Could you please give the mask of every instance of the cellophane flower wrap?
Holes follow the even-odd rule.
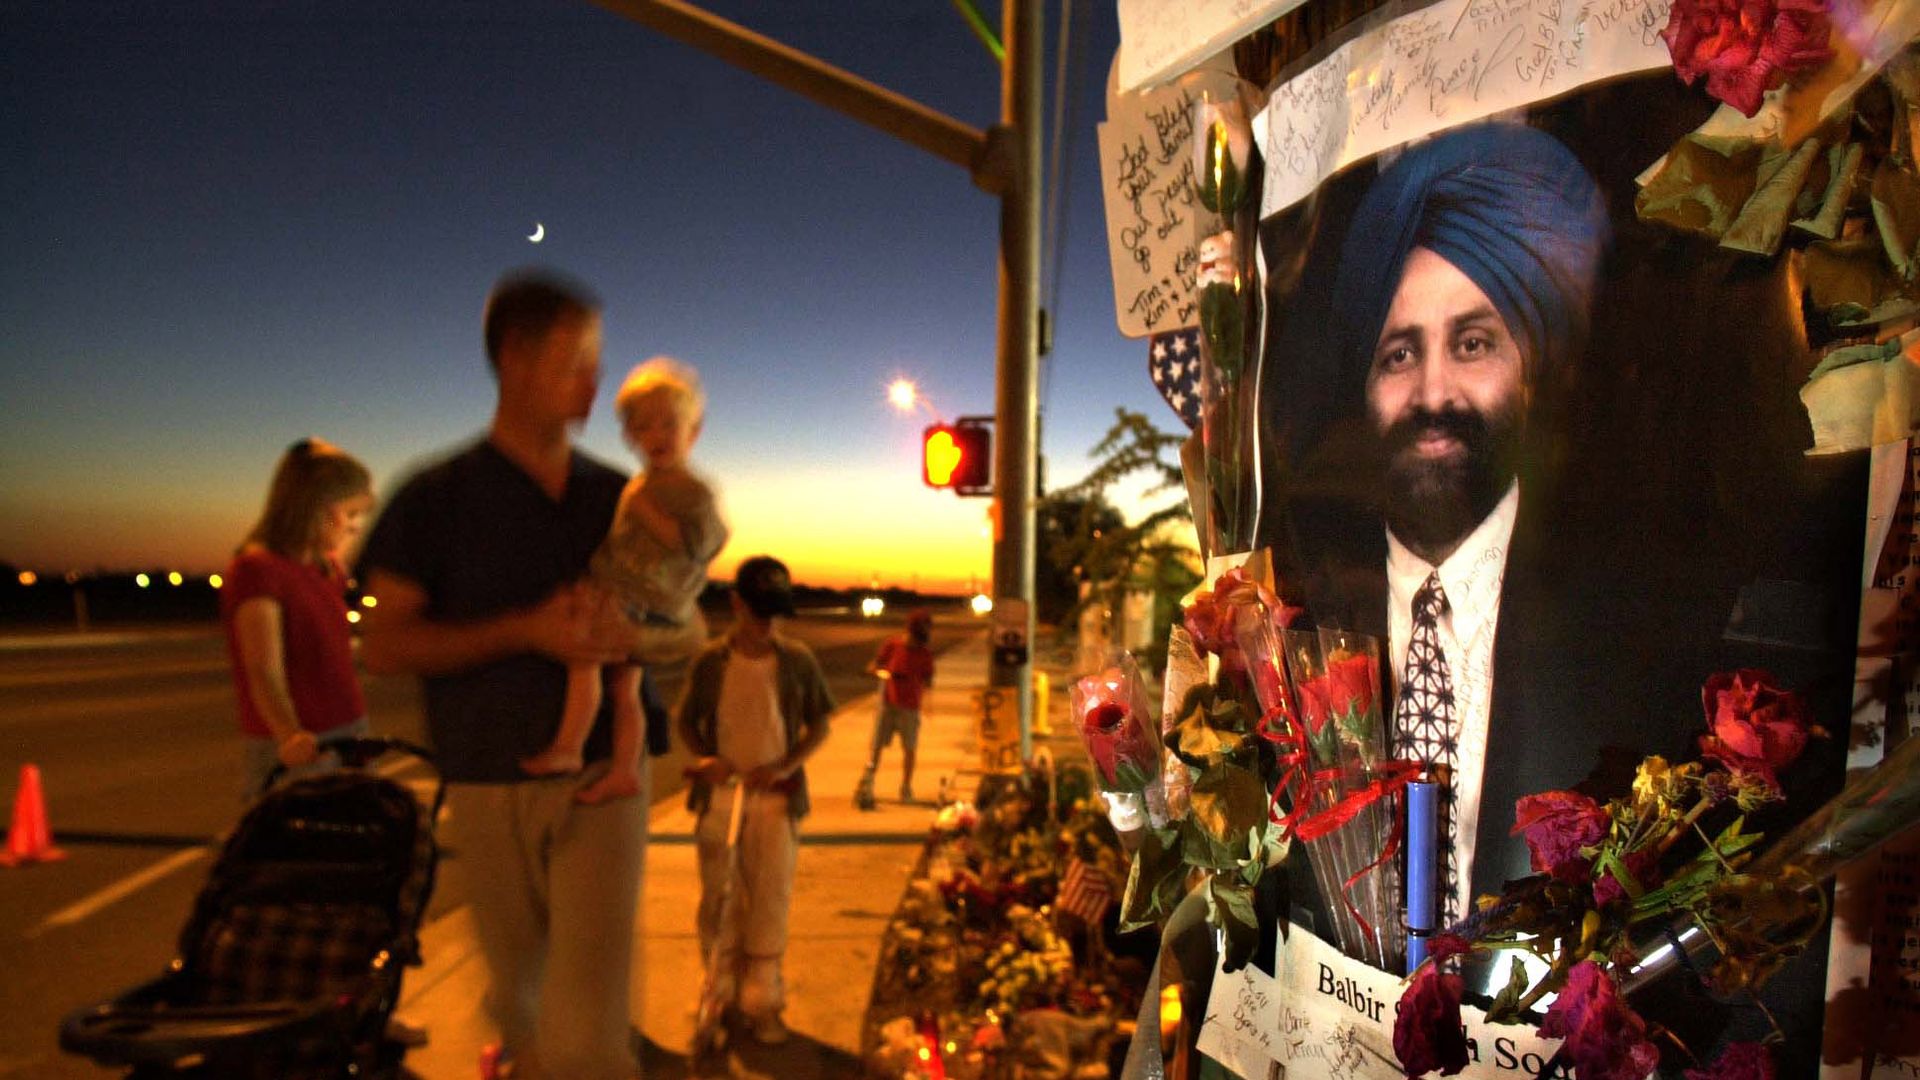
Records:
[[[1261,299],[1254,253],[1257,246],[1259,164],[1247,100],[1259,96],[1248,86],[1224,97],[1207,96],[1193,105],[1195,187],[1204,213],[1196,213],[1201,366],[1201,425],[1209,506],[1197,524],[1203,552],[1232,553],[1250,550],[1259,511],[1252,462]]]
[[[1140,674],[1130,654],[1120,652],[1110,656],[1102,670],[1075,681],[1071,693],[1072,714],[1104,791],[1143,797],[1157,782],[1162,748],[1157,723],[1150,710]]]
[[[1630,790],[1604,803],[1574,790],[1541,792],[1518,799],[1512,833],[1525,839],[1535,875],[1508,884],[1500,897],[1481,897],[1474,911],[1448,930],[1473,951],[1519,950],[1533,954],[1546,968],[1535,975],[1515,956],[1510,979],[1486,1011],[1490,1023],[1537,1024],[1541,1037],[1563,1039],[1560,1057],[1579,1078],[1642,1078],[1678,1045],[1633,1010],[1628,991],[1644,982],[1652,957],[1671,952],[1669,928],[1689,920],[1717,945],[1718,957],[1699,963],[1715,994],[1751,993],[1811,939],[1828,914],[1819,882],[1838,868],[1838,860],[1826,857],[1843,831],[1834,826],[1856,807],[1893,807],[1893,815],[1862,814],[1871,824],[1846,836],[1844,847],[1854,857],[1912,823],[1920,808],[1920,741],[1859,779],[1764,856],[1754,858],[1761,834],[1746,830],[1746,814],[1782,798],[1779,773],[1792,766],[1812,738],[1824,737],[1802,699],[1759,670],[1712,675],[1702,692],[1706,733],[1698,738],[1702,761],[1674,764],[1657,755],[1643,760]],[[1394,1040],[1410,1077],[1434,1068],[1439,1059],[1422,1048],[1441,1045],[1459,1025],[1459,1012],[1430,991],[1417,1007],[1398,1010]],[[1749,1046],[1713,1066],[1738,1076],[1763,1067]],[[1549,993],[1557,996],[1543,1016],[1534,1009]]]
[[[1223,963],[1232,972],[1249,960],[1259,936],[1252,891],[1264,873],[1282,862],[1287,847],[1272,813],[1271,793],[1272,747],[1257,730],[1262,713],[1251,686],[1252,673],[1233,628],[1242,621],[1284,609],[1272,591],[1243,568],[1228,571],[1190,600],[1177,635],[1191,651],[1179,677],[1186,689],[1163,722],[1167,754],[1183,778],[1178,812],[1142,831],[1123,902],[1122,929],[1146,926],[1167,915],[1187,892],[1190,878],[1198,871],[1210,921],[1224,938]],[[1212,676],[1196,677],[1210,660]]]
[[[1411,772],[1388,759],[1381,703],[1378,641],[1366,635],[1335,629],[1309,631],[1287,628],[1283,619],[1243,620],[1237,629],[1262,708],[1261,733],[1277,746],[1279,774],[1274,793],[1278,821],[1288,834],[1304,843],[1337,945],[1348,955],[1385,970],[1396,966],[1404,948],[1403,914],[1393,860],[1399,845],[1398,794]]]

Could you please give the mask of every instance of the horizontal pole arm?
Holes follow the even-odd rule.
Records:
[[[905,141],[940,158],[974,172],[986,149],[987,137],[983,131],[802,52],[679,0],[592,0],[598,5]]]

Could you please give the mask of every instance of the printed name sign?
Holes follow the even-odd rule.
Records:
[[[1280,1065],[1287,1080],[1384,1080],[1405,1076],[1392,1049],[1392,1031],[1405,980],[1344,956],[1338,949],[1297,927],[1280,943],[1277,978],[1216,975],[1214,1001],[1210,1002],[1200,1046],[1209,1049],[1208,1029],[1217,1023],[1226,1028],[1215,1045],[1233,1047],[1235,1058],[1222,1061],[1250,1080],[1266,1080],[1267,1071],[1256,1067],[1261,1052]],[[1558,1049],[1559,1041],[1539,1038],[1528,1025],[1487,1024],[1483,1011],[1466,1005],[1461,1012],[1469,1042],[1469,1063],[1460,1076],[1482,1080],[1511,1080],[1539,1075]],[[1273,1002],[1268,1031],[1256,1038],[1235,1016],[1245,1001],[1265,998]],[[1571,1080],[1571,1067],[1557,1066],[1546,1077]]]

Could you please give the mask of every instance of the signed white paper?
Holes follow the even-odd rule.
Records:
[[[1174,78],[1234,44],[1237,40],[1300,6],[1305,0],[1116,0],[1121,37],[1118,59],[1119,87],[1124,92],[1132,92]]]
[[[1338,169],[1403,142],[1450,127],[1563,94],[1597,80],[1671,65],[1661,33],[1667,22],[1670,0],[1448,0],[1398,18],[1342,46],[1320,63],[1277,87],[1254,126],[1267,161],[1261,215],[1265,217],[1296,203]]]

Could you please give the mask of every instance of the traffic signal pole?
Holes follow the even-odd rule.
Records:
[[[1011,164],[1009,189],[1001,193],[996,424],[998,445],[995,470],[993,575],[996,607],[1015,606],[1021,646],[1018,652],[997,648],[991,652],[989,686],[1016,690],[1022,762],[1032,757],[1032,707],[1031,646],[1034,636],[1033,606],[1037,451],[1037,368],[1041,195],[1042,0],[1003,0],[1002,131],[1009,134]],[[996,629],[1014,628],[996,614]]]
[[[1033,607],[1036,485],[1038,305],[1041,195],[1040,182],[1043,0],[1003,0],[1002,122],[985,132],[827,63],[680,0],[592,0],[596,4],[968,169],[975,185],[1001,199],[998,309],[993,574],[996,638],[1018,629],[1018,649],[996,648],[990,653],[989,686],[1017,691],[1021,760],[1031,757]]]

